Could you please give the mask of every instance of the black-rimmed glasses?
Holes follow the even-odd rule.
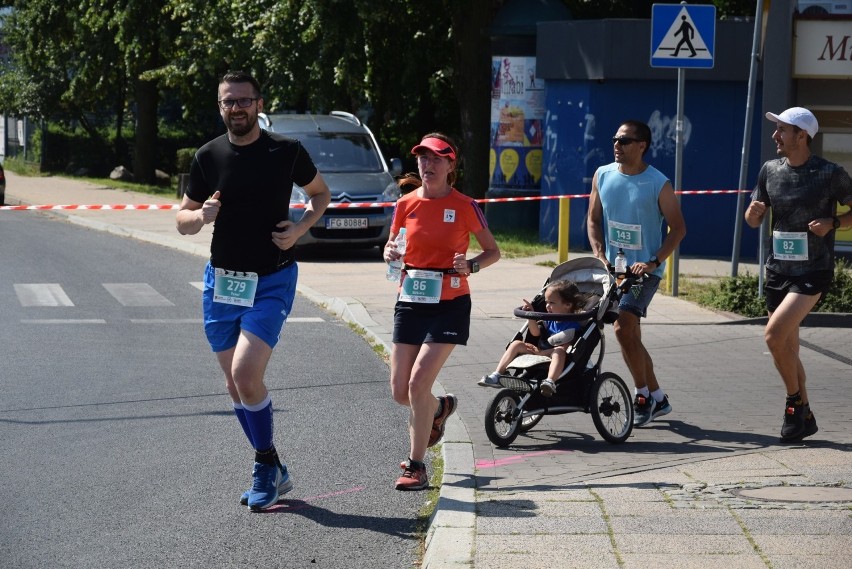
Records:
[[[622,146],[626,146],[631,144],[635,142],[639,142],[641,140],[636,138],[626,137],[612,137],[612,144],[618,144]]]
[[[234,109],[235,105],[240,108],[246,108],[251,106],[259,98],[241,98],[237,99],[224,99],[217,101],[220,108],[224,110],[229,110]]]

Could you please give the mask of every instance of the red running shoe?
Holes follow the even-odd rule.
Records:
[[[406,460],[399,465],[403,468],[403,473],[398,479],[395,486],[396,490],[407,491],[411,491],[422,490],[428,487],[428,478],[425,465],[421,463],[419,466],[412,466],[410,461]]]
[[[457,398],[452,394],[447,394],[446,396],[439,398],[443,401],[442,412],[434,418],[431,432],[427,447],[433,447],[443,437],[445,429],[445,423],[447,419],[457,409]]]

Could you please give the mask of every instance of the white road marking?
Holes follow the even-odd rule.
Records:
[[[103,283],[104,288],[124,306],[135,307],[164,306],[174,306],[174,304],[166,298],[158,293],[155,289],[146,283]]]
[[[75,306],[70,299],[65,293],[60,285],[55,283],[45,283],[43,284],[14,284],[15,291],[21,305],[25,307],[38,306]]]
[[[27,324],[106,324],[106,320],[100,319],[22,319],[20,323]]]

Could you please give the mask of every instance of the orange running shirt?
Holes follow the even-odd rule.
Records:
[[[452,269],[454,254],[467,252],[470,240],[469,233],[476,233],[488,226],[482,211],[473,199],[453,189],[447,197],[435,199],[428,199],[417,196],[418,191],[414,191],[400,198],[395,207],[391,230],[396,235],[402,227],[406,227],[406,250],[404,261],[407,266],[425,269]],[[467,278],[454,274],[445,274],[443,280],[441,300],[450,300],[470,293]],[[459,285],[454,288],[454,282]]]

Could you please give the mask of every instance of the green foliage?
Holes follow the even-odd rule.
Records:
[[[89,176],[106,177],[118,164],[132,168],[132,145],[124,144],[115,127],[111,126],[98,129],[98,137],[93,140],[88,132],[79,127],[67,127],[57,124],[52,124],[44,131],[42,168],[46,172],[76,174],[82,170]],[[178,149],[197,143],[195,134],[172,128],[161,130],[156,151],[157,168],[171,174],[177,173],[176,162]]]
[[[838,258],[836,263],[834,275],[831,289],[816,311],[820,312],[852,313],[852,264],[842,258]]]
[[[722,278],[718,284],[714,284],[697,293],[696,300],[701,305],[742,315],[748,317],[766,316],[765,298],[759,296],[758,276],[747,274],[743,276]],[[833,281],[831,289],[817,308],[816,312],[852,313],[852,266],[844,259],[838,258],[835,267]]]
[[[758,276],[747,274],[724,278],[716,285],[712,285],[709,289],[698,294],[697,299],[699,304],[716,309],[735,313],[748,317],[758,317],[766,314],[765,302],[762,298],[758,298],[759,282]]]
[[[191,147],[193,148],[179,148],[176,153],[176,160],[175,165],[177,173],[189,173],[192,160],[198,148]]]
[[[0,111],[15,115],[43,118],[85,131],[89,151],[107,154],[94,162],[123,162],[146,179],[155,167],[168,170],[177,149],[162,142],[171,137],[158,132],[157,118],[167,109],[172,123],[180,116],[183,130],[194,128],[205,141],[222,130],[214,102],[217,80],[228,70],[242,69],[254,74],[261,83],[267,111],[297,110],[323,113],[336,109],[355,113],[368,123],[389,156],[406,156],[411,144],[427,131],[442,130],[457,139],[467,157],[462,188],[471,195],[481,195],[488,184],[487,164],[489,108],[481,102],[487,99],[489,64],[489,24],[507,0],[456,2],[445,0],[111,0],[8,0],[11,10],[2,14],[4,38],[12,58],[0,71]],[[650,17],[651,0],[562,0],[577,18]],[[753,4],[753,0],[716,0],[721,19]],[[124,142],[126,125],[133,125],[133,144]],[[105,124],[111,123],[114,134],[104,135]]]

